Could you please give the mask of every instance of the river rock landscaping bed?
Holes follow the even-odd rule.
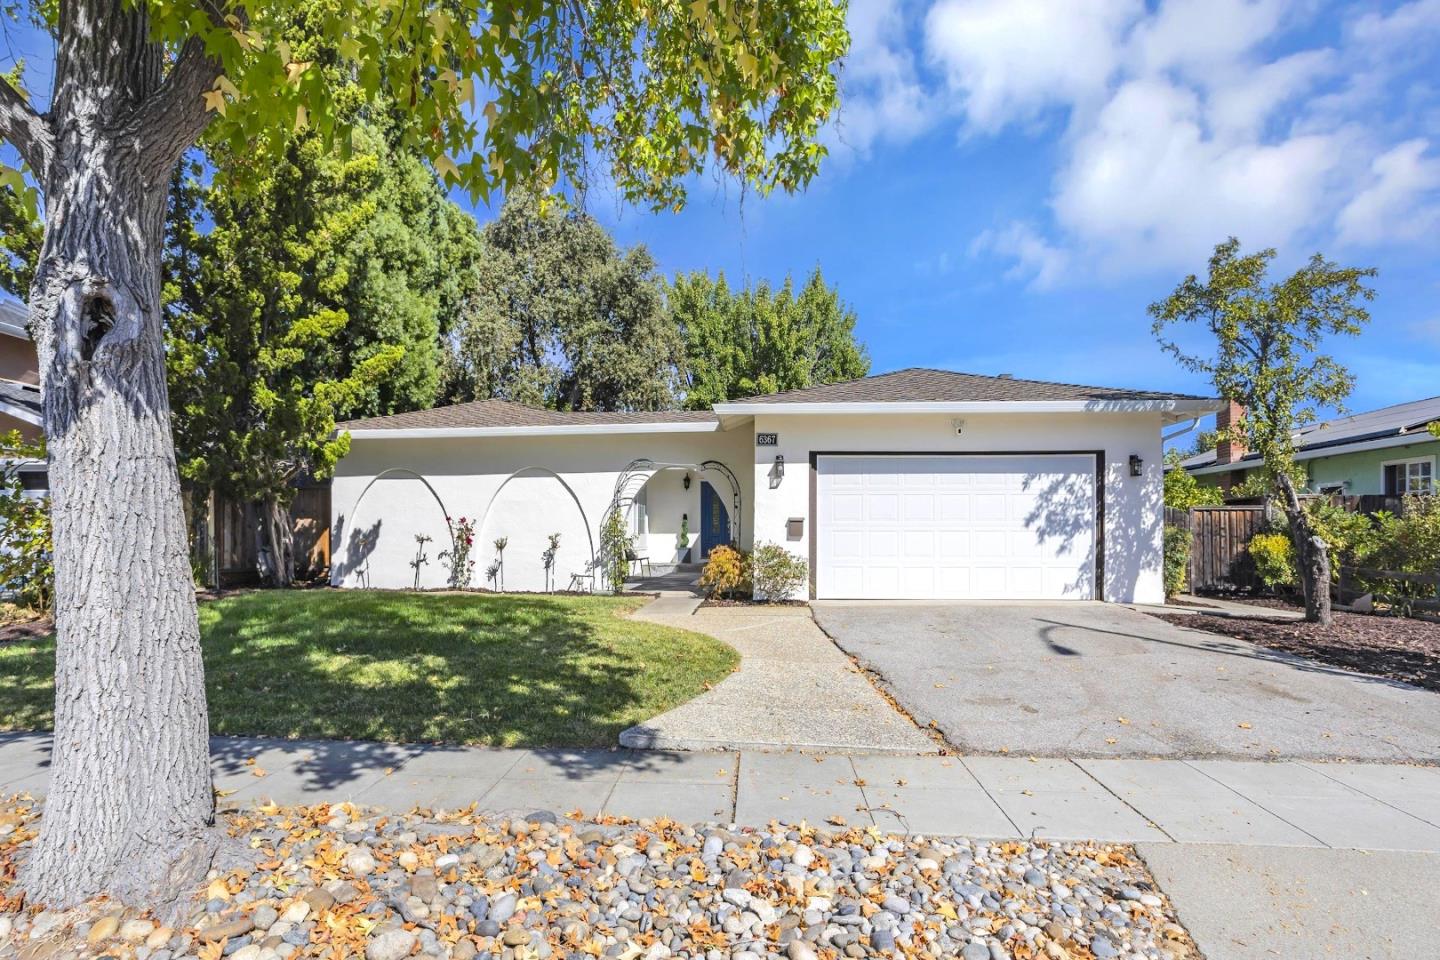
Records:
[[[1298,620],[1267,617],[1227,617],[1204,614],[1152,614],[1180,627],[1198,629],[1246,641],[1352,671],[1382,677],[1440,691],[1440,623],[1420,619],[1334,611],[1332,624],[1328,628]]]
[[[300,957],[398,959],[416,955],[454,960],[661,960],[665,958],[827,960],[876,956],[986,960],[1150,958],[1188,960],[1199,955],[1132,849],[1115,845],[896,838],[872,829],[807,826],[747,831],[656,821],[587,820],[541,813],[505,818],[473,812],[388,814],[345,804],[294,808],[265,807],[226,815],[224,825],[248,858],[232,868],[214,871],[183,922],[173,929],[148,916],[102,904],[65,913],[28,911],[13,887],[16,866],[38,825],[36,804],[20,799],[0,806],[0,958],[109,957],[119,960],[289,960]]]

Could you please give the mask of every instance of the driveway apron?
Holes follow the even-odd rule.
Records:
[[[632,748],[682,750],[790,749],[808,751],[876,753],[935,753],[937,744],[895,709],[852,662],[817,628],[806,606],[695,607],[664,597],[637,613],[638,617],[715,636],[739,650],[742,660],[737,672],[693,700],[620,734],[621,745]]]
[[[1361,675],[1215,634],[1186,629],[1116,605],[1093,603],[1045,604],[893,604],[822,602],[815,604],[815,619],[834,641],[879,677],[879,681],[922,725],[932,723],[961,752],[1059,757],[1226,757],[1440,761],[1440,694],[1389,680]]]

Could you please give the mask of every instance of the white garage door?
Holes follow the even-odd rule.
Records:
[[[1090,599],[1094,597],[1096,525],[1095,460],[1092,455],[1026,455],[992,456],[822,456],[817,459],[816,596],[822,599]]]

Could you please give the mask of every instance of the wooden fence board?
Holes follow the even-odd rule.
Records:
[[[1166,508],[1164,521],[1170,525],[1181,526],[1190,530],[1193,536],[1189,582],[1190,589],[1196,592],[1253,590],[1260,586],[1248,553],[1249,540],[1264,527],[1265,515],[1263,506],[1197,506],[1188,511]]]

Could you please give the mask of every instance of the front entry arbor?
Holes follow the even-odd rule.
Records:
[[[602,521],[602,529],[606,528],[617,514],[627,526],[637,503],[646,487],[655,476],[669,472],[684,472],[687,478],[692,474],[698,475],[702,483],[709,482],[719,496],[728,498],[728,543],[740,542],[742,521],[742,496],[738,478],[728,466],[718,460],[708,460],[697,463],[655,461],[647,458],[639,458],[632,461],[622,470],[617,478],[610,504]],[[699,530],[698,522],[688,529],[693,542]],[[600,568],[608,573],[611,567],[602,557]]]

